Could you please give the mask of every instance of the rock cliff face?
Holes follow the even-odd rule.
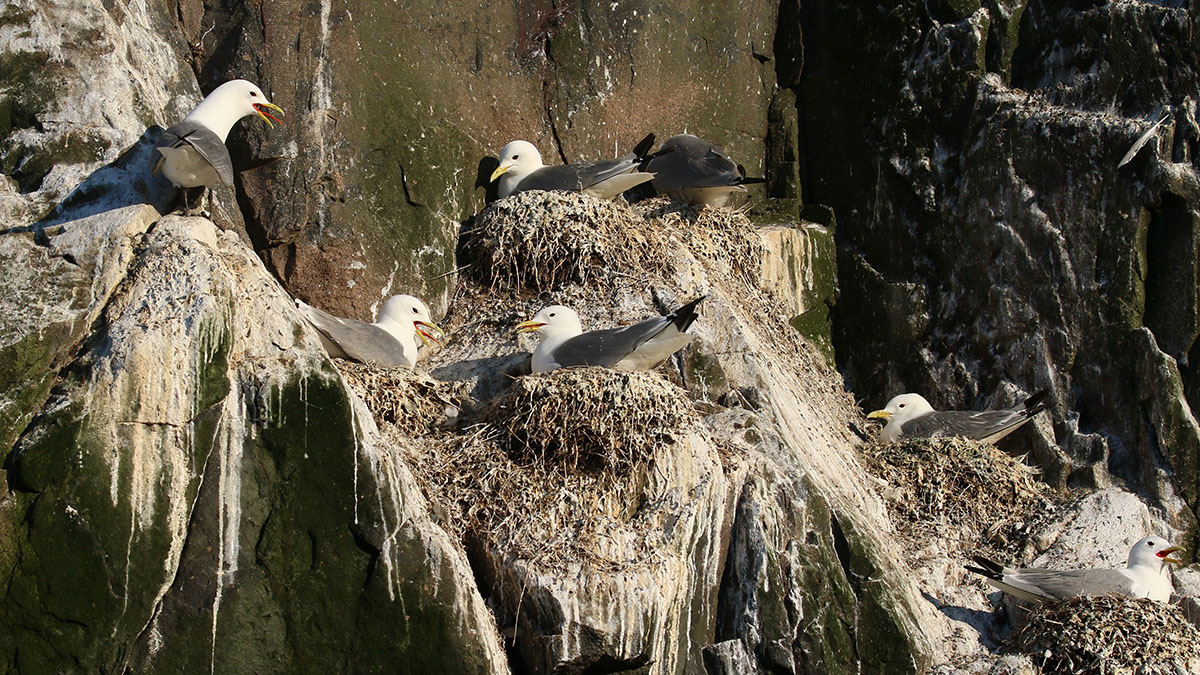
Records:
[[[1196,8],[1182,3],[1083,3],[965,2],[898,8],[867,8],[847,3],[813,3],[801,9],[808,56],[798,89],[806,199],[831,205],[838,214],[840,290],[833,337],[850,388],[879,405],[901,391],[925,392],[935,407],[969,408],[1012,403],[1019,394],[1001,385],[1014,382],[1026,392],[1048,387],[1055,402],[1054,424],[1024,436],[1051,483],[1085,486],[1126,485],[1145,494],[1195,543],[1200,434],[1194,415],[1200,215],[1200,182],[1196,172],[1198,52],[1195,47]],[[1166,120],[1129,164],[1117,166],[1141,135],[1163,116]],[[829,105],[848,114],[829,116]]]
[[[990,666],[998,628],[981,585],[966,578],[960,559],[982,536],[955,522],[920,542],[899,535],[887,487],[864,470],[854,447],[869,436],[847,388],[880,403],[901,388],[922,390],[943,407],[1012,403],[1024,390],[1051,387],[1057,407],[1018,437],[1051,484],[1107,488],[1051,513],[1034,514],[1008,547],[1014,557],[1085,564],[1122,547],[1127,529],[1195,534],[1199,440],[1196,423],[1197,237],[1195,9],[1123,2],[1055,10],[996,0],[866,9],[853,3],[566,2],[136,2],[15,0],[0,10],[0,318],[0,663],[10,671],[254,672],[339,671],[594,673],[901,672]],[[687,421],[623,471],[601,476],[531,462],[498,411],[525,372],[530,342],[513,342],[511,327],[552,301],[577,305],[587,325],[610,325],[653,313],[705,293],[695,344],[651,379],[688,407]],[[518,136],[539,145],[548,164],[623,153],[649,130],[663,137],[686,129],[721,144],[778,198],[750,224],[740,213],[687,210],[654,200],[631,208],[580,198],[517,197],[525,227],[562,236],[551,274],[480,270],[502,208],[461,225],[484,205],[475,177],[478,160]],[[273,132],[247,119],[229,137],[238,184],[215,192],[211,218],[171,216],[176,192],[149,171],[157,136],[221,80],[254,79],[288,115]],[[362,319],[394,292],[422,294],[451,332],[403,395],[331,364],[288,296]],[[403,425],[377,407],[385,394],[402,411],[425,405],[433,422]],[[1169,119],[1131,163],[1115,168],[1125,150],[1166,111]],[[520,513],[493,498],[510,478],[532,505]]]

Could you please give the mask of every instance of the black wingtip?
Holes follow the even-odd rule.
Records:
[[[766,182],[766,178],[748,177],[743,176],[738,183],[739,185],[761,184]]]
[[[991,579],[1000,579],[1003,575],[1003,567],[999,564],[987,558],[980,556],[972,556],[972,560],[980,567],[975,567],[968,565],[963,566],[969,571]]]
[[[964,568],[968,571],[979,575],[988,578],[995,578],[994,576],[985,570],[969,565],[964,565]]]
[[[646,159],[650,151],[654,144],[655,138],[655,133],[650,133],[635,146],[632,152],[638,159]]]
[[[670,316],[673,320],[673,323],[680,332],[685,332],[695,320],[698,316],[697,311],[697,305],[708,296],[704,295],[691,301],[672,312]]]
[[[1048,408],[1050,404],[1045,401],[1049,393],[1049,389],[1042,389],[1025,400],[1024,405],[1025,409],[1022,413],[1026,416],[1032,416]]]

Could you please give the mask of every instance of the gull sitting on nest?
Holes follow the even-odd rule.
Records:
[[[887,422],[880,434],[880,441],[889,443],[905,438],[917,438],[957,436],[985,442],[994,442],[1010,434],[1049,406],[1044,401],[1048,394],[1048,390],[1042,390],[1029,397],[1020,405],[1009,409],[977,411],[936,411],[920,394],[908,393],[899,395],[890,400],[884,409],[874,411],[867,415],[868,419],[882,419]]]
[[[336,317],[296,299],[296,304],[301,313],[317,330],[323,346],[330,356],[383,367],[414,366],[418,358],[417,338],[427,345],[431,342],[441,344],[431,331],[445,332],[430,319],[429,310],[421,300],[409,295],[397,295],[387,299],[373,324],[352,319]]]
[[[1168,563],[1182,564],[1181,560],[1169,556],[1181,549],[1158,537],[1150,536],[1140,540],[1131,548],[1126,569],[1104,569],[1056,570],[1029,568],[1016,569],[1004,567],[982,556],[972,557],[979,567],[966,566],[967,570],[984,576],[989,584],[1021,600],[1032,602],[1059,600],[1082,595],[1095,595],[1114,594],[1168,602],[1173,590]]]
[[[517,333],[541,331],[543,337],[532,356],[532,373],[542,373],[573,366],[603,366],[621,370],[647,370],[655,368],[690,342],[693,336],[685,332],[697,317],[696,308],[705,296],[701,296],[665,316],[654,317],[626,327],[583,332],[578,313],[562,305],[547,306],[529,320],[518,324]]]
[[[545,166],[537,148],[527,141],[515,140],[507,144],[501,151],[500,164],[491,175],[490,182],[498,181],[498,196],[502,198],[528,190],[559,190],[580,192],[604,199],[613,199],[633,187],[653,179],[654,174],[637,171],[653,143],[654,135],[650,134],[635,147],[634,151],[620,158],[587,163]]]
[[[657,193],[668,195],[671,199],[698,205],[725,206],[733,192],[746,192],[745,185],[766,182],[760,178],[747,178],[743,167],[734,162],[714,145],[691,134],[679,134],[670,138],[661,145],[659,151],[642,165],[643,170],[655,174],[651,184]]]

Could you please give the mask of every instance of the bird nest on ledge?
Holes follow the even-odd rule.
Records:
[[[1147,599],[1136,599],[1110,595],[1074,598],[1062,601],[1041,603],[1030,611],[1026,624],[1008,639],[1008,650],[1030,655],[1043,672],[1082,675],[1104,674],[1173,675],[1180,673],[1200,673],[1200,631],[1186,620],[1179,606]]]
[[[645,494],[656,459],[672,449],[676,440],[694,427],[695,412],[684,391],[651,373],[614,371],[602,368],[563,369],[544,376],[518,378],[507,392],[480,413],[485,421],[411,450],[409,459],[415,466],[414,474],[429,496],[447,514],[444,526],[459,537],[479,542],[545,568],[562,569],[582,563],[609,570],[625,569],[651,560],[671,532],[660,523],[661,513],[645,508]]]
[[[899,533],[911,542],[922,542],[953,536],[958,540],[945,542],[954,548],[988,552],[1005,557],[1020,557],[1037,514],[1053,514],[1066,497],[1048,485],[1037,480],[1035,470],[989,444],[960,438],[909,439],[894,443],[874,443],[860,446],[859,451],[868,471],[887,484],[883,490],[891,517]]]
[[[613,277],[639,277],[662,270],[664,255],[663,244],[655,241],[642,216],[624,205],[577,193],[563,192],[526,191],[494,202],[480,212],[461,236],[463,258],[468,261],[467,273],[489,289],[550,291],[569,283],[584,284]]]
[[[485,412],[485,417],[504,433],[508,448],[515,459],[555,465],[571,471],[595,469],[627,474],[636,466],[649,460],[656,448],[672,441],[695,416],[693,405],[683,390],[651,372],[625,372],[597,367],[560,369],[547,375],[522,377]]]

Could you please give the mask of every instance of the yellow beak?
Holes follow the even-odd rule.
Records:
[[[889,420],[892,414],[891,412],[884,410],[877,410],[868,414],[867,417],[869,419],[878,419]]]
[[[489,182],[494,182],[511,168],[512,164],[501,164],[490,176]]]
[[[520,323],[516,327],[516,333],[536,332],[546,325],[544,322],[537,322],[531,320]]]
[[[1179,559],[1167,556],[1168,554],[1185,550],[1181,547],[1174,546],[1176,547],[1171,547],[1158,552],[1157,555],[1165,562],[1173,563],[1181,565],[1184,563]]]
[[[263,120],[267,123],[269,128],[273,128],[272,120],[282,126],[282,121],[276,118],[262,109],[267,108],[275,111],[282,117],[284,114],[283,110],[274,104],[266,102],[252,104],[255,110]]]
[[[441,341],[431,333],[427,333],[423,328],[433,329],[444,337],[445,331],[436,324],[419,320],[413,322],[417,333],[423,343],[427,346],[432,342],[441,345]]]

